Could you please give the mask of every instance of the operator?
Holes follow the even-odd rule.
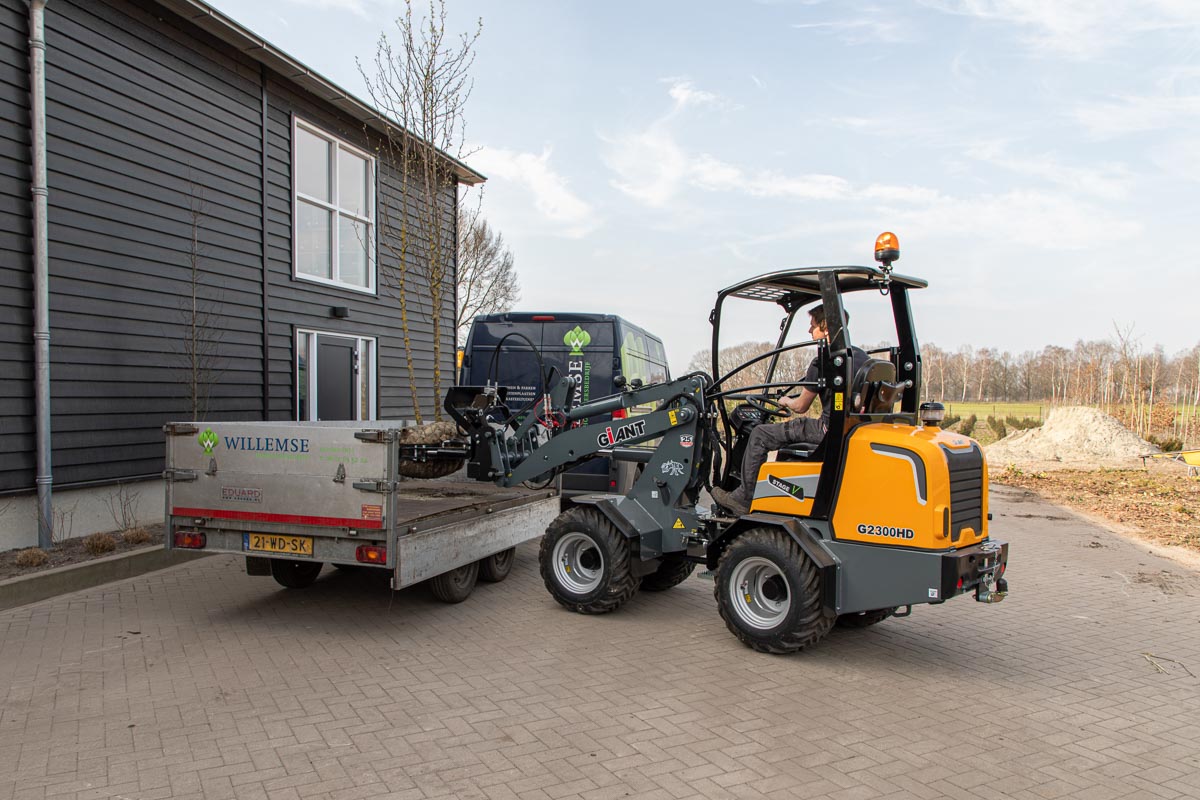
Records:
[[[742,464],[740,486],[731,492],[715,486],[710,493],[719,504],[739,514],[748,514],[760,468],[766,462],[769,451],[800,443],[820,444],[828,429],[833,391],[828,385],[821,395],[821,414],[819,418],[804,417],[818,394],[807,386],[802,389],[799,397],[780,396],[777,403],[797,415],[783,422],[760,424],[751,431]],[[815,341],[828,341],[828,331],[824,306],[817,306],[809,311],[810,319],[809,332]],[[862,349],[851,346],[851,376],[855,375],[869,357]],[[820,376],[818,358],[814,358],[807,370],[803,381],[816,384]],[[849,315],[846,311],[845,319],[848,324]]]

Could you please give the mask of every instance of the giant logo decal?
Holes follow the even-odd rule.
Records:
[[[646,427],[645,420],[639,420],[614,428],[610,425],[605,427],[603,431],[596,439],[600,447],[608,447],[644,435]]]

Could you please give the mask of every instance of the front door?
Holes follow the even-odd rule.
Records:
[[[376,342],[375,338],[313,331],[297,330],[296,346],[297,419],[304,421],[364,420],[373,418],[376,413]]]
[[[319,420],[353,420],[359,418],[355,412],[355,396],[357,365],[357,340],[325,335],[317,335],[317,412]]]

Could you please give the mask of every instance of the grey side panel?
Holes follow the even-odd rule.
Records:
[[[393,584],[395,588],[403,588],[541,536],[559,513],[559,500],[554,497],[457,524],[451,528],[435,528],[427,531],[399,536],[396,541],[397,563]]]
[[[822,545],[841,562],[838,577],[838,613],[843,614],[902,605],[937,602],[941,584],[941,554],[880,546],[850,544],[838,541],[824,541]]]

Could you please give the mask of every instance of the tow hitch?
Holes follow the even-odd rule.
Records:
[[[994,589],[990,588],[990,582],[985,579],[976,589],[975,597],[976,601],[986,603],[998,603],[1004,600],[1007,595],[1007,582],[1003,577],[996,580]]]

